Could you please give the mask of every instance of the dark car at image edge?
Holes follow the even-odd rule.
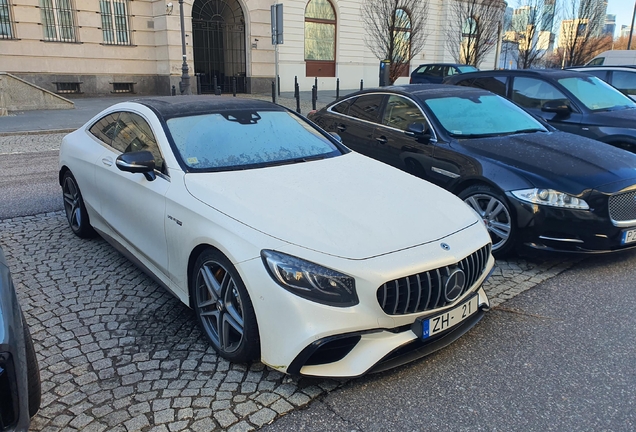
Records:
[[[545,120],[557,129],[601,141],[629,151],[636,152],[636,104],[633,100],[602,80],[593,75],[577,71],[563,70],[495,70],[472,72],[446,78],[444,84],[481,88],[502,96],[514,102],[532,114]]]
[[[501,258],[514,248],[585,253],[598,253],[630,249],[636,245],[636,155],[602,143],[558,131],[503,98],[481,89],[441,85],[409,85],[367,90],[350,94],[307,117],[327,131],[338,134],[344,143],[353,150],[382,161],[439,185],[456,194],[480,214],[491,235],[494,254]]]
[[[41,385],[39,371],[35,351],[26,321],[19,305],[5,257],[0,247],[0,431],[23,431],[28,429],[31,417],[38,411],[41,399]]]

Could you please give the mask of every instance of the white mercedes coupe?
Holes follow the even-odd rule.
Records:
[[[489,236],[481,219],[457,197],[425,181],[346,149],[339,140],[292,111],[267,102],[227,97],[184,96],[136,100],[115,104],[63,139],[59,162],[59,177],[68,224],[75,234],[84,238],[96,232],[194,311],[203,332],[220,356],[235,362],[260,361],[281,372],[311,376],[349,377],[382,370],[422,357],[451,343],[476,324],[490,305],[482,286],[494,264]]]

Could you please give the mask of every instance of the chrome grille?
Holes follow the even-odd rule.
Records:
[[[450,303],[445,300],[444,291],[445,277],[451,274],[456,268],[460,268],[465,274],[466,278],[464,289],[460,296],[466,293],[475,283],[483,273],[486,267],[492,245],[488,244],[465,258],[459,262],[452,265],[393,280],[385,283],[377,291],[377,299],[384,312],[390,315],[400,315],[438,309]]]
[[[620,222],[636,220],[636,191],[628,192],[614,195],[609,197],[609,210],[610,218],[615,222]]]

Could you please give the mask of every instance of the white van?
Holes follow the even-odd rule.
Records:
[[[606,51],[594,57],[591,61],[586,64],[586,66],[616,65],[636,65],[636,50],[609,50],[611,51]]]

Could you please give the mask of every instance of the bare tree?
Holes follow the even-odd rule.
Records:
[[[451,17],[445,32],[447,48],[456,62],[468,64],[478,67],[488,53],[495,49],[501,32],[504,12],[506,4],[503,0],[452,0],[450,11]]]
[[[506,38],[518,42],[519,48],[516,54],[517,67],[521,69],[528,69],[542,64],[547,54],[553,49],[554,37],[556,22],[555,17],[558,13],[555,0],[521,0],[512,17],[511,28],[510,34],[506,34]]]
[[[605,18],[605,8],[603,0],[566,0],[566,4],[559,37],[559,47],[562,54],[562,67],[582,65],[591,59],[598,53],[611,48],[612,40],[611,36],[602,36],[601,31]]]
[[[428,13],[428,6],[426,1],[418,0],[366,0],[362,6],[361,11],[367,34],[364,42],[378,59],[390,61],[390,83],[394,84],[395,80],[408,71],[410,61],[423,49],[427,35],[426,30],[426,20]]]

